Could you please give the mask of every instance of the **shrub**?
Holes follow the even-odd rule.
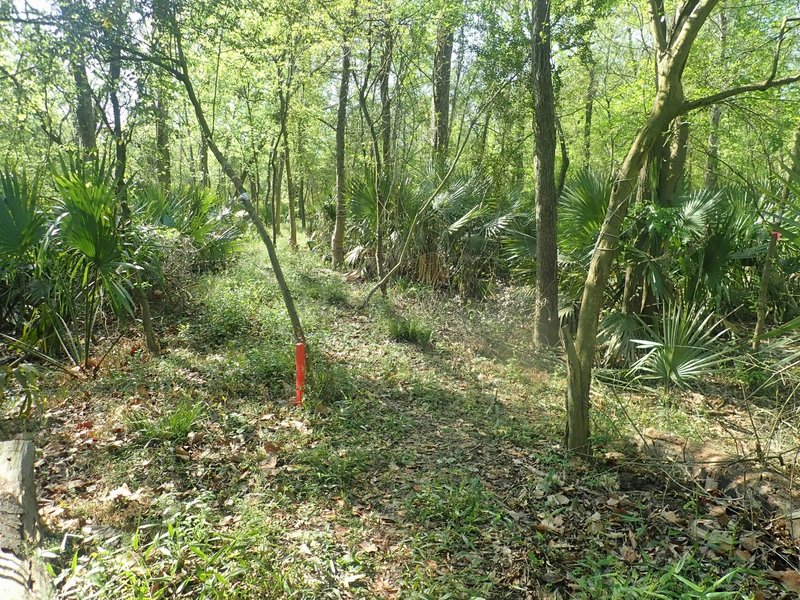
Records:
[[[700,308],[687,307],[676,303],[667,306],[662,319],[653,326],[643,324],[650,339],[641,339],[631,340],[640,349],[648,352],[632,365],[632,371],[646,379],[655,380],[665,388],[673,386],[688,387],[690,382],[718,371],[721,365],[726,360],[726,349],[719,350],[720,337],[728,331],[713,319],[713,313],[705,313]]]

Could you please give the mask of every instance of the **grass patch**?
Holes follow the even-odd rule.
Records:
[[[390,317],[387,324],[390,338],[394,341],[404,343],[408,343],[423,347],[429,346],[432,340],[433,330],[416,319],[403,317]]]
[[[189,400],[182,400],[172,410],[160,415],[148,415],[137,412],[128,416],[127,421],[128,429],[145,441],[179,441],[185,439],[188,434],[195,429],[206,408],[200,403],[194,403]]]

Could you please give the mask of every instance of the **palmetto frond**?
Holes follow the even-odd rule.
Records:
[[[649,339],[635,339],[631,340],[639,350],[645,350],[646,354],[634,363],[632,370],[646,379],[655,380],[665,387],[688,387],[689,383],[699,378],[717,372],[727,357],[727,349],[721,346],[720,339],[727,331],[713,315],[698,308],[673,303],[667,305],[661,320],[652,326],[642,323]]]
[[[38,179],[30,181],[24,173],[19,173],[6,166],[0,173],[0,264],[5,259],[19,259],[40,242],[45,232],[45,216],[38,208],[37,204],[40,186]]]

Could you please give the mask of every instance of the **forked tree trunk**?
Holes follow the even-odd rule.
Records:
[[[346,225],[345,180],[345,139],[350,70],[350,45],[344,44],[342,48],[342,62],[338,101],[336,132],[336,213],[334,229],[331,241],[332,263],[335,268],[342,267],[344,256],[344,236]]]
[[[661,0],[652,0],[649,4],[658,59],[657,64],[658,89],[652,109],[645,123],[637,134],[616,177],[607,211],[591,259],[582,297],[577,333],[572,352],[568,331],[564,331],[568,360],[568,420],[566,438],[568,450],[583,456],[590,455],[589,395],[599,319],[603,304],[604,295],[614,258],[618,249],[620,231],[638,176],[653,145],[674,118],[690,111],[703,108],[740,94],[771,89],[800,81],[800,74],[776,79],[782,42],[787,28],[787,21],[782,24],[772,68],[766,79],[760,82],[737,86],[702,98],[686,101],[683,94],[682,76],[694,41],[719,0],[688,0],[678,12],[678,18],[669,40],[660,26],[667,20]]]
[[[555,175],[556,129],[555,102],[552,81],[550,19],[550,0],[533,0],[531,19],[531,43],[532,47],[535,157],[536,223],[536,290],[534,312],[535,344],[540,347],[555,346],[558,341],[558,285],[557,262],[557,193]]]

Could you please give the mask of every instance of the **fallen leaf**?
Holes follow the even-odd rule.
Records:
[[[754,533],[749,533],[740,537],[739,542],[742,548],[748,551],[752,552],[758,549],[761,545]]]
[[[668,523],[672,524],[676,524],[680,523],[680,519],[678,515],[673,511],[663,511],[660,515],[661,518]]]
[[[623,561],[629,564],[636,562],[639,558],[639,556],[635,549],[629,546],[624,545],[621,550],[621,557]]]
[[[365,553],[369,554],[378,552],[378,547],[373,543],[368,541],[364,541],[359,544],[359,548]]]
[[[358,581],[366,577],[365,573],[356,573],[354,574],[348,574],[343,577],[342,582],[344,583],[345,587],[349,587],[349,585]]]
[[[114,501],[120,499],[131,499],[132,494],[126,482],[123,485],[110,491],[102,500],[109,501]]]
[[[309,434],[311,431],[303,422],[296,420],[290,420],[289,425],[293,428],[297,430],[300,434],[305,435]]]
[[[570,503],[570,500],[563,494],[560,493],[549,496],[546,502],[547,504],[552,505],[564,506]]]
[[[738,549],[734,551],[733,555],[736,560],[743,563],[749,562],[752,557],[751,553],[745,550]]]
[[[800,592],[800,571],[789,569],[790,570],[776,571],[768,571],[770,576],[780,581],[789,592]]]
[[[549,532],[558,533],[562,531],[564,521],[562,516],[558,515],[554,517],[548,517],[541,519],[539,526],[537,527],[540,531],[543,530]]]

